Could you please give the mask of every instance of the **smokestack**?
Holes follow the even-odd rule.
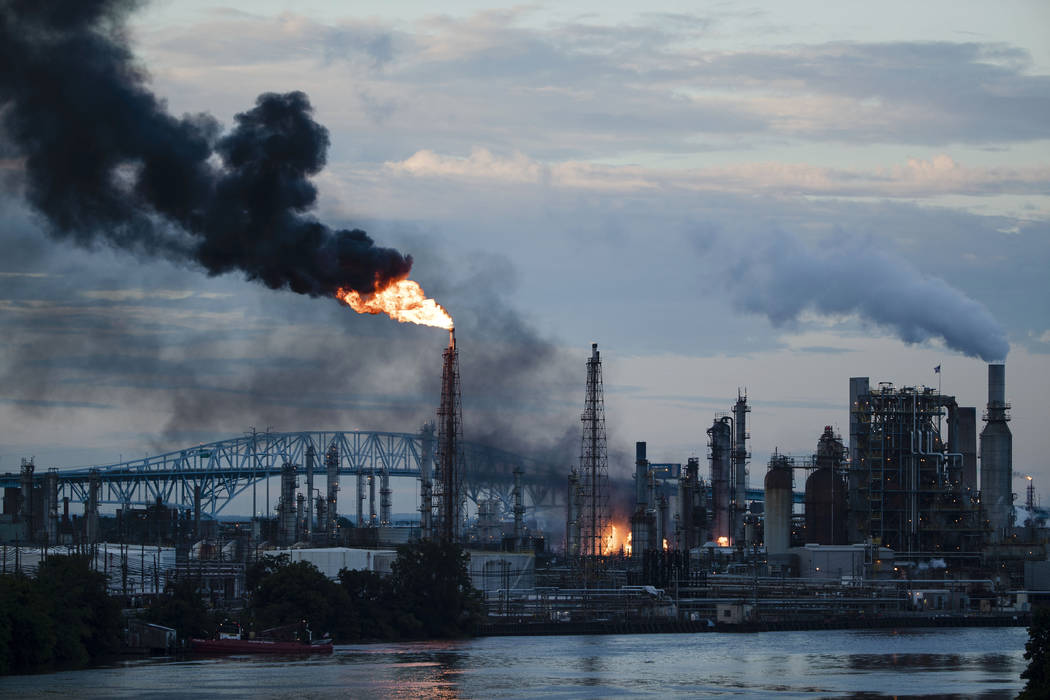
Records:
[[[988,364],[988,408],[1005,406],[1005,364]]]
[[[1009,406],[1005,400],[1005,364],[989,364],[988,369],[988,403],[984,419],[986,423],[980,437],[981,502],[991,533],[991,542],[998,543],[1005,541],[1014,522],[1012,483],[1012,435],[1007,424],[1010,419],[1008,412]]]

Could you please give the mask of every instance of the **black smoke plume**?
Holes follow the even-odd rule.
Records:
[[[361,230],[333,230],[306,214],[313,207],[318,192],[308,178],[323,169],[329,140],[327,130],[312,119],[309,99],[301,92],[261,95],[252,109],[236,116],[236,127],[224,136],[216,120],[206,113],[175,118],[147,87],[147,76],[133,58],[126,36],[125,19],[138,3],[127,0],[0,0],[0,122],[9,153],[23,160],[25,197],[47,220],[52,235],[86,246],[103,241],[120,248],[196,264],[211,274],[239,271],[271,288],[312,295],[332,295],[340,286],[366,292],[407,275],[413,260],[395,250],[378,246]]]

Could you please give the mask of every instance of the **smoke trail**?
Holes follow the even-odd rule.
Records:
[[[270,287],[314,295],[332,295],[339,286],[366,292],[407,275],[413,261],[395,250],[379,247],[361,230],[333,230],[304,214],[315,204],[317,190],[307,178],[323,169],[329,140],[326,129],[312,120],[310,102],[302,92],[260,95],[254,108],[236,116],[236,127],[224,137],[216,120],[207,114],[173,117],[146,86],[147,77],[135,62],[127,42],[125,19],[138,3],[131,0],[0,0],[0,123],[14,153],[24,159],[24,189],[29,203],[48,220],[51,234],[87,247],[101,241],[124,249],[198,264],[212,275],[238,270]]]
[[[796,321],[804,311],[811,310],[821,314],[857,314],[866,321],[890,330],[907,343],[919,343],[939,337],[951,349],[991,362],[1004,360],[1010,347],[1002,328],[985,306],[938,278],[926,276],[912,261],[885,253],[886,245],[860,240],[837,239],[814,251],[806,249],[798,239],[788,234],[778,232],[759,246],[726,254],[736,261],[726,268],[726,280],[736,306],[742,310],[765,315],[777,326]]]

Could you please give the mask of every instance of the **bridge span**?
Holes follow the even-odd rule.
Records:
[[[66,497],[72,502],[88,502],[91,481],[97,478],[99,503],[126,506],[145,506],[159,501],[170,507],[192,508],[195,491],[199,489],[202,512],[215,516],[222,513],[236,497],[272,477],[279,477],[284,463],[295,464],[298,476],[306,475],[306,452],[312,447],[317,459],[314,468],[315,484],[323,488],[326,455],[332,447],[337,455],[339,476],[379,476],[384,473],[393,478],[420,478],[425,453],[435,454],[424,449],[425,434],[348,430],[316,431],[255,433],[138,459],[90,467],[35,471],[34,485],[42,484],[48,472],[57,476],[59,499]],[[464,442],[465,474],[463,480],[467,497],[475,502],[486,497],[497,497],[509,505],[514,469],[521,468],[526,494],[534,507],[551,507],[564,502],[564,484],[569,465],[554,465],[478,443]],[[22,487],[22,475],[9,473],[0,475],[0,488]],[[341,501],[340,512],[349,513],[355,509]]]

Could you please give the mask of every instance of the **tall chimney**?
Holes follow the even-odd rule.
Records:
[[[988,403],[984,418],[986,424],[980,436],[980,473],[981,501],[991,533],[991,541],[996,544],[1005,540],[1014,522],[1012,484],[1012,435],[1007,424],[1010,418],[1008,413],[1009,405],[1005,401],[1005,364],[989,364],[988,369]]]

